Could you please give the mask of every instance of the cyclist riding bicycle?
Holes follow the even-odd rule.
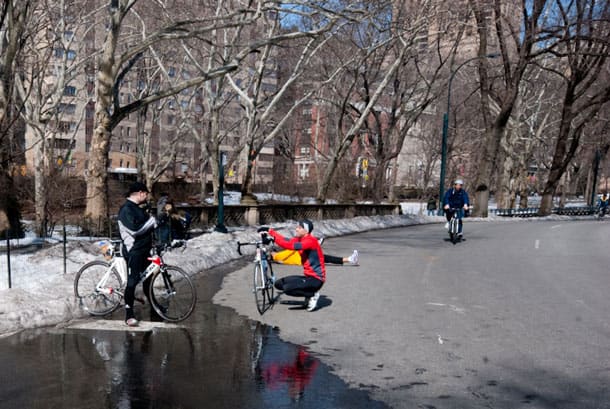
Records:
[[[446,218],[449,223],[454,213],[449,209],[458,209],[456,216],[459,220],[458,229],[458,236],[462,237],[463,235],[462,228],[463,230],[462,219],[465,211],[469,210],[469,198],[467,193],[463,188],[464,181],[458,178],[454,183],[454,187],[445,193],[443,201],[443,208],[445,211]]]

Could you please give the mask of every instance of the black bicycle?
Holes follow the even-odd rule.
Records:
[[[450,241],[455,244],[461,240],[461,236],[459,233],[459,226],[460,222],[462,213],[462,209],[456,208],[451,208],[446,211],[452,215],[448,224],[448,232],[450,237]]]
[[[252,291],[254,295],[257,309],[261,315],[275,303],[274,292],[275,275],[271,263],[272,259],[268,247],[269,243],[264,240],[259,241],[247,242],[238,242],[238,252],[241,256],[241,246],[256,245],[255,255],[253,261],[254,265],[253,272],[253,284]]]

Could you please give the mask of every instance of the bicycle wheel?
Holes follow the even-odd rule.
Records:
[[[261,315],[265,312],[267,305],[268,296],[267,295],[266,280],[262,271],[260,263],[256,262],[254,266],[253,285],[253,291],[255,299],[257,309]]]
[[[172,322],[177,322],[182,321],[189,317],[195,308],[197,297],[196,289],[192,281],[186,272],[179,267],[166,265],[152,277],[150,288],[150,297],[152,306],[159,315],[166,320]]]
[[[450,237],[451,241],[455,244],[458,236],[457,231],[458,233],[458,222],[457,218],[453,217],[450,222]]]
[[[274,296],[274,276],[270,262],[266,265],[268,269],[265,275],[266,289],[266,291],[265,291],[269,305],[273,305],[275,301]]]
[[[107,263],[102,261],[93,261],[84,265],[76,274],[74,284],[74,293],[76,298],[85,311],[94,316],[102,316],[110,313],[117,309],[120,304],[123,297],[121,292],[123,285],[119,273]]]

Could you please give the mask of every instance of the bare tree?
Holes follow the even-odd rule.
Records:
[[[551,32],[560,41],[550,52],[566,64],[555,64],[545,67],[563,79],[564,83],[561,116],[549,174],[544,187],[540,210],[541,216],[551,213],[553,196],[562,177],[577,151],[584,132],[600,111],[610,100],[610,67],[608,58],[610,31],[610,4],[606,2],[599,3],[593,0],[566,4],[558,0],[555,4],[559,17],[555,27],[560,27]]]
[[[0,218],[3,222],[1,227],[2,231],[6,231],[7,223],[12,234],[17,236],[22,234],[20,222],[20,207],[15,194],[15,188],[13,178],[13,167],[15,163],[15,133],[18,115],[17,114],[21,108],[14,94],[14,82],[22,54],[22,39],[26,31],[27,25],[32,15],[35,2],[31,0],[4,0],[0,10],[0,189],[3,193],[0,199]]]
[[[341,112],[336,128],[338,138],[330,155],[317,194],[318,201],[325,201],[336,168],[350,148],[356,137],[366,135],[368,145],[372,147],[375,170],[373,174],[373,190],[376,201],[384,197],[386,172],[401,150],[407,134],[427,107],[436,96],[433,84],[442,64],[428,57],[421,57],[422,39],[428,38],[430,26],[437,10],[433,1],[411,2],[410,13],[397,13],[391,21],[392,30],[380,31],[378,26],[369,26],[367,31],[360,26],[353,32],[347,33],[345,37],[351,41],[352,53],[361,57],[349,72],[349,81],[341,81],[342,89],[332,93],[341,96],[341,100],[334,99]]]
[[[114,96],[121,84],[117,80],[126,74],[147,49],[159,43],[202,39],[202,46],[219,39],[205,36],[222,29],[256,24],[267,13],[286,13],[291,11],[283,7],[283,1],[237,2],[234,8],[223,9],[220,15],[190,18],[185,20],[177,19],[171,12],[185,10],[174,8],[170,10],[164,7],[165,2],[156,2],[167,22],[161,21],[158,27],[140,26],[138,42],[134,42],[132,36],[122,37],[129,14],[138,12],[135,7],[139,0],[115,0],[108,11],[106,36],[102,47],[103,51],[98,63],[97,96],[95,108],[95,128],[91,146],[87,185],[87,214],[94,219],[107,217],[108,211],[106,188],[109,141],[112,129],[127,115],[147,105],[219,77],[236,70],[244,59],[253,52],[267,45],[302,37],[319,35],[331,29],[339,18],[336,11],[299,1],[289,3],[303,6],[293,11],[302,14],[308,14],[315,24],[313,29],[279,33],[270,37],[253,37],[244,44],[230,45],[238,51],[232,53],[229,60],[218,59],[213,61],[213,65],[198,72],[196,76],[172,84],[142,98],[122,106]],[[140,4],[148,10],[140,10],[150,15],[151,3]],[[209,10],[203,5],[195,11]],[[216,167],[217,161],[211,160],[212,168]],[[222,37],[221,46],[228,46]]]
[[[493,176],[500,166],[499,155],[502,140],[516,103],[523,74],[530,61],[544,50],[533,47],[541,41],[539,34],[547,1],[541,0],[530,2],[522,0],[519,8],[512,3],[506,3],[501,0],[486,1],[469,0],[477,25],[479,39],[478,60],[479,79],[481,85],[480,104],[485,133],[482,141],[475,184],[475,206],[474,215],[487,217],[489,196]],[[502,60],[502,66],[500,78],[494,81],[491,75],[487,56],[495,52],[499,52]],[[500,109],[494,115],[492,100]],[[499,49],[491,49],[494,41]]]
[[[535,65],[530,65],[524,74],[520,89],[519,95],[515,103],[515,108],[507,125],[506,137],[502,140],[500,156],[503,158],[500,162],[502,166],[498,169],[498,174],[496,186],[496,201],[498,208],[512,208],[515,204],[516,196],[520,195],[520,207],[527,207],[528,190],[527,185],[528,167],[534,164],[534,155],[542,146],[546,146],[550,143],[554,125],[557,121],[556,115],[557,109],[557,91],[558,85],[556,79],[550,77],[549,73]],[[493,103],[495,113],[499,113],[499,107]]]
[[[20,75],[15,77],[15,87],[19,100],[23,102],[21,117],[26,123],[26,150],[34,149],[34,199],[37,235],[46,236],[48,226],[51,222],[49,191],[52,187],[52,177],[60,166],[55,159],[56,146],[62,146],[62,152],[67,152],[65,159],[69,159],[76,135],[83,119],[87,100],[86,89],[77,89],[76,84],[85,82],[76,80],[83,75],[84,67],[92,56],[88,54],[83,42],[75,41],[75,38],[85,38],[90,28],[86,21],[86,15],[81,15],[79,10],[87,10],[88,1],[82,2],[66,2],[62,0],[57,2],[37,1],[27,25],[28,34],[22,37],[23,57],[20,66]],[[69,121],[65,117],[69,107],[76,108]],[[70,24],[66,21],[69,15],[73,21],[80,21],[80,24]]]

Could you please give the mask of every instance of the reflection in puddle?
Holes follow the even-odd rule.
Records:
[[[253,330],[252,357],[252,368],[259,389],[272,393],[285,394],[292,403],[299,402],[304,398],[306,389],[314,377],[319,363],[303,346],[297,346],[288,351],[280,351],[282,345],[269,338],[270,328],[258,323]]]
[[[304,347],[299,346],[296,351],[296,355],[292,361],[288,362],[279,362],[265,363],[260,370],[259,378],[268,388],[273,390],[280,389],[285,387],[292,402],[300,401],[303,397],[307,386],[310,382],[319,363],[306,352]]]

